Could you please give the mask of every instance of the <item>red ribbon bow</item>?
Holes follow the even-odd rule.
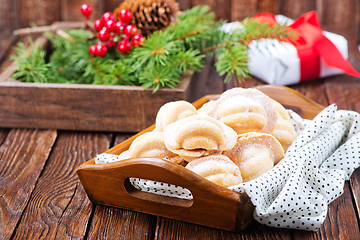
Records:
[[[342,70],[343,72],[356,77],[360,77],[360,73],[356,71],[342,55],[337,48],[328,38],[323,35],[323,32],[320,28],[318,17],[316,11],[311,11],[304,14],[294,21],[289,27],[296,30],[299,34],[299,39],[291,42],[297,49],[300,60],[300,68],[301,72],[300,81],[304,81],[320,77],[320,58],[329,66]],[[255,19],[260,23],[267,23],[271,26],[277,22],[274,14],[268,13],[260,13],[255,16]]]

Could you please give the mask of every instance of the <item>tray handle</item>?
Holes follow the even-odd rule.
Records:
[[[246,194],[241,194],[219,186],[205,179],[185,168],[176,164],[161,159],[153,158],[135,158],[117,162],[102,164],[95,164],[93,159],[79,166],[77,173],[91,201],[100,204],[119,207],[128,209],[157,215],[227,230],[236,231],[244,228],[251,223],[253,207],[250,200]],[[129,181],[130,176],[179,186],[189,189],[193,196],[193,200],[188,200],[162,196],[155,194],[140,191],[133,187]]]

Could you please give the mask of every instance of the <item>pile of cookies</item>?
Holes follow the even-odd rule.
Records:
[[[174,163],[183,165],[190,170],[221,186],[228,187],[236,185],[244,181],[248,181],[255,178],[269,170],[283,158],[284,153],[298,135],[290,121],[290,116],[283,106],[256,89],[234,88],[223,93],[218,100],[210,101],[197,110],[193,105],[185,101],[170,102],[161,107],[157,115],[156,124],[154,131],[143,134],[134,140],[129,149],[120,155],[120,159],[144,157],[152,157],[165,159]]]

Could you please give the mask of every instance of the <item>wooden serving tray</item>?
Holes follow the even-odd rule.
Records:
[[[40,46],[45,50],[50,48],[51,43],[42,33],[34,34],[38,31],[48,30],[55,31],[73,28],[83,28],[84,22],[57,22],[49,26],[17,30],[13,43],[9,48],[4,61],[0,61],[0,104],[0,127],[11,128],[35,128],[69,130],[103,131],[116,132],[139,132],[154,122],[157,112],[162,105],[169,101],[188,100],[191,93],[191,87],[193,72],[190,71],[182,76],[176,88],[160,88],[155,94],[151,88],[145,90],[140,86],[100,85],[89,84],[47,83],[39,83],[21,82],[11,78],[12,74],[16,72],[16,63],[9,57],[16,52],[11,48],[19,42],[24,42],[29,50],[28,37],[33,36],[34,44]]]
[[[238,231],[247,227],[252,221],[254,207],[246,193],[239,193],[217,185],[181,166],[161,159],[153,158],[135,158],[116,162],[96,165],[92,159],[78,167],[77,173],[90,199],[93,203],[122,208],[175,219],[198,224],[231,231]],[[255,87],[282,104],[300,114],[303,118],[313,119],[324,107],[307,98],[298,92],[286,87],[267,85]],[[181,186],[190,190],[193,196],[193,200],[187,200],[167,197],[141,191],[134,188],[129,181],[130,176]],[[155,126],[153,125],[116,146],[110,149],[105,153],[119,154],[128,149],[135,138],[142,134],[153,130]],[[210,100],[216,99],[220,95],[208,95],[192,103],[197,109]]]

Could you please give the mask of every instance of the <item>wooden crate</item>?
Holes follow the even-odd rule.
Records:
[[[141,87],[133,86],[115,86],[72,84],[28,83],[20,82],[10,78],[17,66],[8,57],[13,52],[10,48],[7,55],[1,65],[0,82],[0,127],[42,128],[51,129],[76,130],[135,132],[140,131],[153,123],[157,112],[164,103],[183,99],[187,100],[190,95],[190,85],[192,73],[185,74],[175,89],[166,88],[161,89],[152,94],[152,89],[145,90]],[[56,23],[47,28],[52,30],[76,27],[80,23]],[[41,34],[36,37],[35,42],[46,48],[49,44],[48,40]],[[26,40],[31,32],[22,31],[21,36],[17,35],[13,42],[12,47],[19,41]]]

